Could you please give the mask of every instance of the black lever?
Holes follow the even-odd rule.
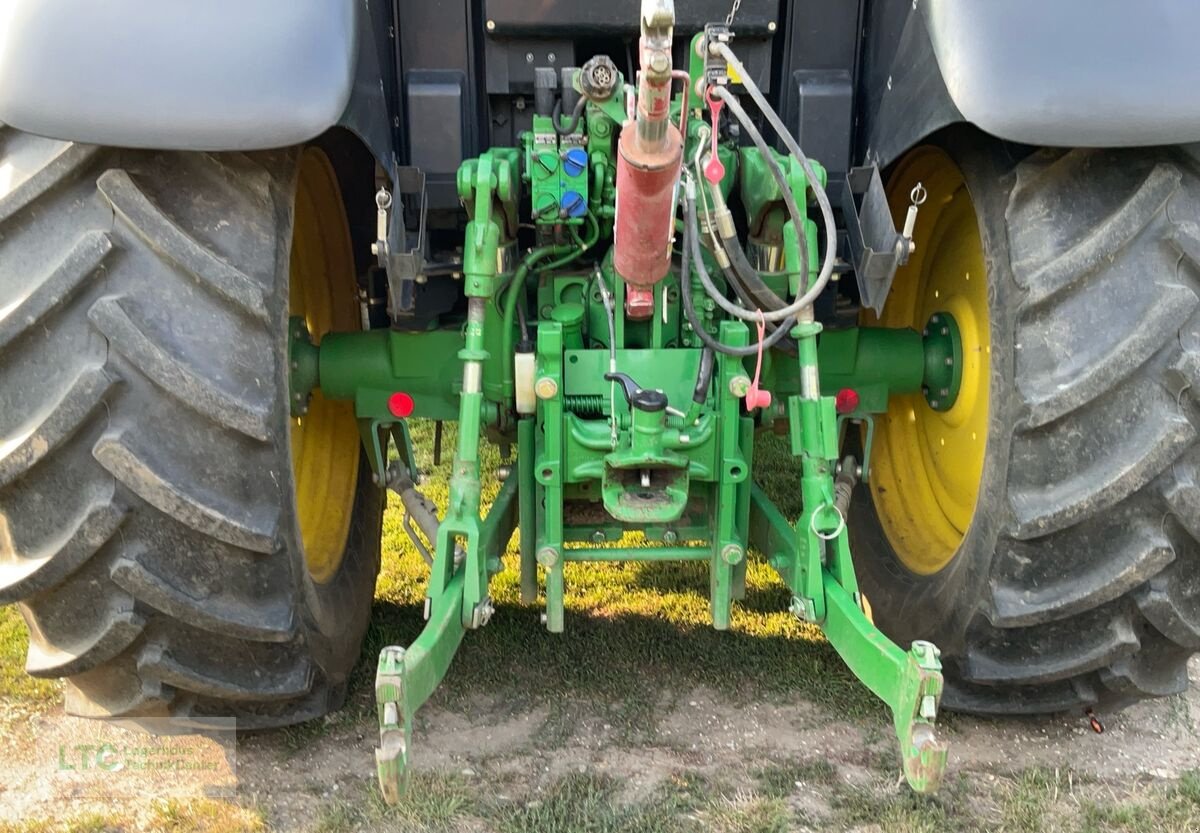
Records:
[[[604,375],[605,380],[618,382],[621,386],[625,397],[632,407],[645,412],[658,412],[663,411],[667,408],[668,402],[666,395],[658,391],[641,388],[628,374],[617,372],[609,372]]]

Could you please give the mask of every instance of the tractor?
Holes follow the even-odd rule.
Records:
[[[948,755],[936,723],[942,709],[1008,715],[1118,706],[1183,690],[1200,635],[1200,144],[1199,6],[1175,1],[1055,0],[544,0],[292,0],[287,3],[10,0],[0,10],[0,603],[17,603],[29,629],[28,674],[64,679],[68,712],[103,719],[228,719],[253,730],[309,721],[341,707],[371,614],[386,493],[394,491],[429,570],[421,635],[378,656],[379,788],[394,802],[419,744],[412,717],[444,678],[458,648],[497,613],[488,588],[515,533],[522,595],[551,633],[563,632],[572,561],[693,561],[707,564],[712,627],[729,629],[751,557],[774,567],[796,617],[820,628],[852,672],[890,708],[905,778],[918,793],[937,789]],[[423,496],[410,422],[458,423],[446,505]],[[763,433],[781,434],[797,463],[800,512],[784,513],[754,479]],[[481,442],[500,446],[502,487],[493,501],[482,500]]]

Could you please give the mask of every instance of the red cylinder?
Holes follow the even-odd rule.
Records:
[[[650,150],[642,146],[632,125],[622,130],[618,147],[614,265],[616,272],[630,285],[644,289],[651,288],[666,276],[670,268],[670,248],[675,216],[675,196],[682,156],[682,138],[677,127],[668,122],[666,140]],[[632,317],[643,318],[649,316],[640,305],[637,310],[626,310]]]

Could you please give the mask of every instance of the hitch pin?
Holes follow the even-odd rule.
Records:
[[[903,230],[903,236],[908,245],[909,253],[915,250],[915,245],[912,241],[919,208],[926,200],[928,195],[923,183],[918,182],[910,193],[911,204],[908,209]]]

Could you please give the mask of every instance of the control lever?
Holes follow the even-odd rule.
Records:
[[[659,391],[641,388],[628,374],[620,372],[609,372],[604,375],[605,381],[613,381],[619,383],[627,400],[632,407],[638,410],[649,413],[660,412],[669,409],[667,396]]]

